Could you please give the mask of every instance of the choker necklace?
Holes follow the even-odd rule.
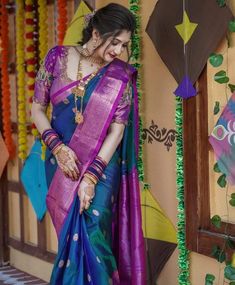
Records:
[[[95,57],[91,55],[87,48],[87,47],[78,46],[77,48],[79,53],[87,60],[92,63],[94,63],[100,65],[104,65],[105,63],[104,59]]]

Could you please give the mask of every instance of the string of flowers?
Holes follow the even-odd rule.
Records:
[[[58,32],[58,44],[61,45],[63,44],[63,42],[67,27],[67,8],[66,10],[67,1],[65,0],[59,0],[57,1],[58,13],[58,28],[57,26]]]
[[[9,38],[8,36],[9,32],[9,27],[8,12],[6,6],[9,2],[6,0],[1,0],[0,14],[1,16],[0,20],[1,28],[1,65],[0,63],[1,71],[1,78],[2,100],[2,108],[3,130],[3,136],[9,153],[11,160],[15,154],[15,146],[12,138],[11,121],[11,115],[10,92],[10,88],[8,71],[9,55],[9,46],[8,48]]]
[[[35,82],[36,70],[37,60],[35,54],[36,49],[34,40],[35,26],[34,20],[35,16],[34,5],[33,6],[34,2],[33,0],[26,0],[25,3],[25,37],[26,53],[25,55],[27,67],[26,72],[27,70],[27,97],[29,101],[29,102],[30,107],[32,103],[32,99],[34,92],[34,86]],[[32,124],[32,134],[37,137],[38,133],[38,132],[34,124]]]
[[[20,159],[25,160],[27,156],[27,128],[26,124],[27,118],[26,106],[25,87],[25,73],[24,60],[25,56],[24,49],[24,0],[16,0],[17,9],[16,10],[16,62],[17,78],[17,82],[18,116],[18,155]]]
[[[41,63],[46,55],[48,48],[48,33],[47,14],[48,16],[47,9],[47,1],[45,0],[39,0],[38,3],[39,24],[39,59],[40,63]],[[42,140],[41,156],[42,160],[45,160],[46,146]]]
[[[176,104],[175,119],[177,136],[176,137],[176,180],[177,190],[178,208],[177,235],[179,255],[178,256],[178,264],[179,268],[178,283],[180,285],[189,285],[190,283],[189,279],[190,275],[189,260],[189,252],[186,247],[185,219],[185,215],[184,192],[184,175],[183,152],[183,109],[182,98],[176,96]]]
[[[134,14],[136,21],[136,29],[134,35],[132,36],[131,49],[131,60],[132,64],[138,71],[137,83],[138,97],[138,101],[139,109],[140,111],[142,96],[142,91],[141,72],[140,72],[142,65],[140,64],[141,60],[141,28],[140,7],[140,0],[129,0],[129,7],[130,11]],[[143,155],[143,135],[142,137],[143,129],[143,124],[141,115],[139,112],[139,149],[138,166],[139,180],[143,182],[144,184],[144,189],[148,189],[149,185],[148,184],[144,182],[144,176]]]
[[[47,19],[48,15],[47,10],[47,1],[45,0],[38,0],[38,6],[39,24],[39,58],[40,62],[43,60],[47,52],[48,48],[48,28]]]

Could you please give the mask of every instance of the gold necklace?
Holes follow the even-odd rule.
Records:
[[[77,80],[79,80],[77,86],[72,89],[72,92],[74,96],[74,100],[75,106],[74,110],[75,116],[75,122],[78,124],[82,124],[84,120],[83,111],[83,98],[85,93],[86,87],[89,82],[98,72],[100,68],[100,67],[94,72],[89,75],[89,76],[82,78],[81,65],[82,56],[80,56],[78,66],[77,76]],[[77,105],[77,103],[80,98],[80,110],[78,110]]]
[[[87,60],[93,64],[104,65],[105,62],[103,58],[99,58],[92,56],[86,47],[78,46],[77,48],[79,53]]]

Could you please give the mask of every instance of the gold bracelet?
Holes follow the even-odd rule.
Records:
[[[87,177],[91,182],[92,180],[93,184],[95,184],[96,185],[98,181],[91,175],[87,173],[86,174],[85,172],[84,177]]]
[[[63,144],[61,144],[53,150],[53,154],[54,156],[58,154],[58,152],[66,145]]]

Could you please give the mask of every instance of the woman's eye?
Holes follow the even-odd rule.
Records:
[[[118,46],[118,42],[114,42],[116,41],[112,42],[112,45],[116,46],[117,44]]]

